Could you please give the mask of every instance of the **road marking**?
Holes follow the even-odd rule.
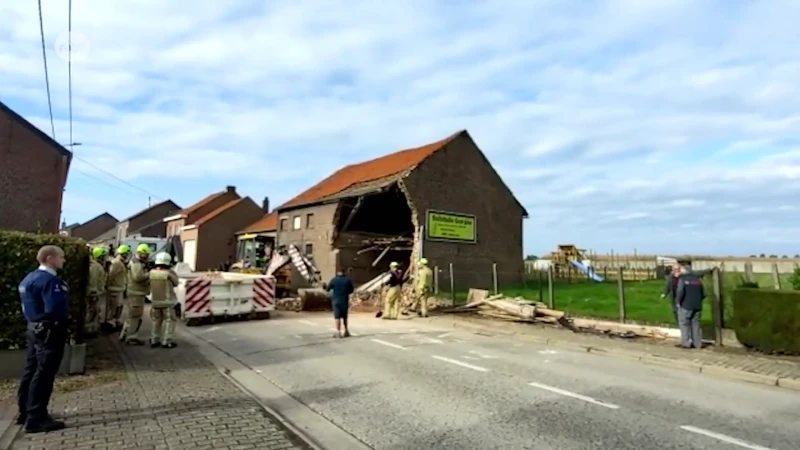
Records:
[[[424,337],[423,340],[430,343],[441,344],[444,342],[440,340],[428,337]]]
[[[752,450],[772,450],[770,448],[746,442],[736,438],[692,426],[685,425],[679,427],[683,430],[702,435],[727,443]]]
[[[599,401],[590,397],[579,394],[569,391],[565,390],[555,387],[534,382],[530,382],[529,385],[535,387],[555,393],[580,400],[600,406],[605,407],[611,409],[619,409],[619,406],[612,404]]]
[[[378,339],[371,339],[371,341],[379,344],[399,349],[404,350],[408,350],[408,348],[400,345],[385,341]]]
[[[312,326],[320,326],[316,323],[308,320],[302,319],[298,320],[298,321],[304,324]]]
[[[213,332],[218,330],[221,328],[218,326],[213,326],[204,331],[209,332]]]
[[[557,354],[558,352],[554,350],[543,350],[538,352],[538,353],[543,354]]]
[[[489,370],[487,368],[467,363],[453,359],[435,355],[432,355],[432,358],[470,369],[482,372],[488,372]]]
[[[463,359],[476,360],[480,360],[480,358],[471,356],[462,356]]]
[[[446,332],[448,333],[444,333],[437,336],[437,338],[443,338],[448,336],[452,334],[452,332]]]
[[[302,336],[298,334],[296,334],[292,336],[295,337],[297,339],[302,339]]]

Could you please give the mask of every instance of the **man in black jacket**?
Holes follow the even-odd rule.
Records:
[[[681,266],[676,291],[676,303],[678,307],[678,316],[681,335],[681,346],[685,348],[702,348],[702,343],[701,320],[703,301],[706,296],[700,274],[695,272],[690,272],[685,266]]]

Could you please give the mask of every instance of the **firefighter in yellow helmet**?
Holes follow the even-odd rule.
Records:
[[[107,295],[108,299],[108,306],[107,321],[113,329],[121,330],[123,322],[122,316],[125,299],[124,298],[127,282],[127,264],[131,254],[130,246],[126,245],[120,245],[117,250],[116,255],[112,260],[109,268],[108,277]]]
[[[388,288],[385,295],[384,306],[384,310],[382,316],[383,319],[392,320],[398,319],[401,305],[400,306],[403,278],[403,274],[397,262],[390,262],[389,279],[387,282]]]
[[[422,317],[427,317],[428,298],[432,290],[433,278],[433,273],[428,264],[428,260],[425,258],[420,258],[415,288],[414,309],[416,310],[418,315]]]
[[[127,286],[127,303],[128,309],[126,322],[120,335],[120,340],[131,345],[141,345],[144,343],[138,337],[138,333],[141,326],[146,297],[150,292],[149,259],[151,251],[147,244],[140,244],[136,250],[136,254],[129,263]]]
[[[87,334],[95,334],[99,332],[101,323],[105,322],[106,306],[106,291],[107,275],[105,269],[105,260],[107,253],[106,249],[102,247],[95,247],[92,251],[92,256],[89,268],[89,278],[87,288],[87,301],[85,323],[85,330]]]
[[[176,273],[170,269],[172,258],[168,253],[162,252],[155,255],[155,267],[149,272],[150,284],[150,295],[151,303],[150,316],[153,321],[150,343],[152,347],[174,348],[176,345],[173,341],[174,329],[177,318],[175,310],[177,299],[174,290],[177,286],[179,281]]]

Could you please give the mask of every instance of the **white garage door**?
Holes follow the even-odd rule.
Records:
[[[192,270],[196,270],[196,260],[197,244],[196,240],[188,240],[183,243],[184,248],[183,249],[184,254],[183,257],[183,262],[189,265]]]

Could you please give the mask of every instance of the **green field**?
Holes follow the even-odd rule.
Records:
[[[574,317],[586,317],[619,320],[618,286],[615,281],[599,283],[582,280],[569,283],[564,280],[555,280],[554,285],[555,308],[564,311]],[[650,281],[625,281],[625,294],[626,318],[629,322],[653,325],[675,325],[669,300],[660,298],[664,283],[663,279]],[[507,296],[514,297],[519,296],[532,300],[539,300],[540,291],[538,278],[527,281],[523,286],[501,287],[500,291]],[[741,281],[741,273],[726,273],[723,282],[723,293],[725,301],[725,313],[726,323],[730,323],[732,313],[731,292]],[[709,274],[704,280],[709,297],[704,308],[702,320],[706,327],[712,325],[712,311],[710,301],[712,297],[712,279]],[[767,274],[755,274],[755,278],[761,287],[767,289],[772,288],[771,276]],[[543,302],[548,303],[548,293],[546,280],[541,290]],[[789,273],[782,277],[782,289],[792,289],[788,279]],[[466,292],[460,292],[456,295],[458,303],[463,303],[466,298]]]

